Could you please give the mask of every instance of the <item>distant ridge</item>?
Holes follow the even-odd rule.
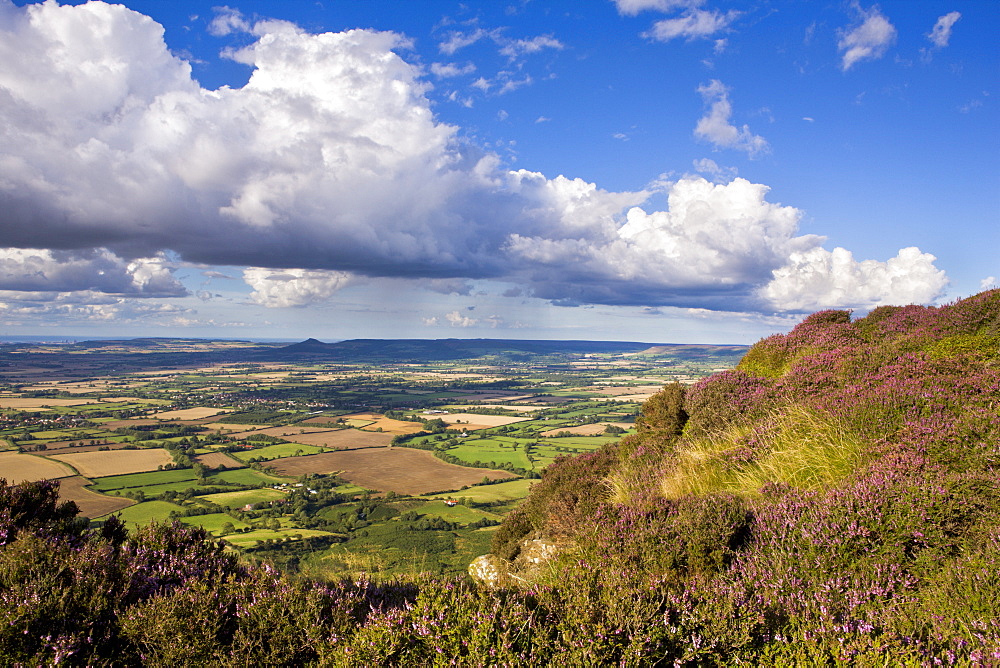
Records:
[[[299,354],[326,353],[337,344],[328,344],[320,341],[314,338],[310,338],[304,341],[279,348],[274,352],[282,354]]]
[[[464,359],[494,355],[592,354],[597,353],[607,354],[624,353],[656,355],[685,354],[726,355],[743,356],[748,346],[726,346],[683,344],[656,344],[645,342],[613,341],[485,339],[354,339],[327,344],[312,337],[304,341],[272,350],[269,354],[278,357],[304,355],[346,360],[369,359],[387,361]]]

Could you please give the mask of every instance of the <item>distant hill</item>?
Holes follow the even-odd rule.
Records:
[[[354,339],[329,344],[310,338],[305,341],[269,351],[271,356],[320,356],[331,359],[348,360],[408,361],[468,359],[494,355],[613,354],[675,355],[702,357],[709,355],[726,357],[734,356],[733,363],[748,350],[747,346],[725,346],[678,344],[655,344],[640,342],[616,341],[546,340],[480,339]]]

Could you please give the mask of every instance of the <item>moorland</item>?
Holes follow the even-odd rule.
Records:
[[[407,387],[392,382],[385,362],[355,371],[349,394],[311,407],[322,395],[289,377],[294,373],[336,385],[341,368],[290,371],[258,363],[251,402],[225,382],[241,370],[205,366],[134,381],[122,373],[104,373],[91,398],[105,399],[98,385],[135,383],[115,416],[67,389],[40,388],[44,378],[7,380],[10,401],[51,400],[47,407],[11,406],[23,424],[8,426],[9,456],[36,456],[65,473],[74,463],[27,447],[68,441],[65,430],[134,419],[146,423],[68,447],[167,452],[172,462],[155,471],[96,476],[88,491],[135,504],[95,522],[80,516],[76,502],[62,501],[58,479],[0,486],[0,656],[10,663],[158,665],[630,665],[997,665],[1000,655],[1000,289],[940,306],[881,306],[858,318],[846,311],[815,312],[789,332],[760,340],[733,365],[704,360],[721,370],[701,378],[683,363],[658,364],[633,351],[575,353],[531,370],[520,353],[488,358],[504,375],[452,359],[415,369]],[[416,452],[484,474],[479,484],[435,494],[359,488],[348,469],[283,478],[272,463],[382,450]],[[281,430],[336,429],[388,436],[389,445],[341,450],[275,435]],[[184,405],[185,391],[144,397],[154,378],[204,383],[199,405]],[[176,505],[174,523],[127,516],[149,503]],[[467,576],[455,574],[455,555],[479,552]],[[244,519],[227,511],[249,493],[258,495]],[[283,421],[289,411],[304,411],[321,422]],[[414,410],[414,395],[441,404]],[[287,482],[247,484],[258,475]],[[247,466],[221,467],[223,455]],[[484,416],[516,418],[491,425]]]

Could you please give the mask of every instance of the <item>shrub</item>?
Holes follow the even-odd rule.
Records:
[[[686,394],[684,409],[689,416],[683,433],[688,436],[700,436],[724,429],[736,421],[750,419],[769,410],[777,400],[777,394],[771,382],[737,369],[721,372],[696,383]]]

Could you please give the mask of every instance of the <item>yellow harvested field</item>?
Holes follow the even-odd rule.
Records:
[[[120,510],[136,503],[134,500],[122,497],[115,497],[103,495],[86,488],[90,481],[80,476],[74,476],[60,481],[60,495],[62,499],[75,501],[80,510],[81,515],[94,519]]]
[[[446,424],[450,426],[455,425],[470,430],[474,430],[506,425],[529,420],[529,418],[523,417],[500,416],[494,415],[481,415],[469,413],[449,413],[451,414],[433,415],[424,416],[428,419],[440,418]]]
[[[408,434],[415,433],[423,428],[421,423],[397,420],[387,418],[382,414],[370,412],[366,412],[340,416],[343,420],[359,420],[370,421],[371,423],[361,428],[365,431],[376,431],[380,429],[383,432],[393,434]],[[333,421],[337,419],[324,418],[325,421]]]
[[[32,455],[13,452],[0,452],[0,478],[6,479],[8,483],[15,484],[26,481],[34,481],[43,479],[62,478],[75,475],[75,472],[63,463]]]
[[[231,409],[204,407],[198,407],[196,408],[183,409],[156,413],[150,417],[162,420],[187,420],[211,417],[223,413],[230,412]]]
[[[95,398],[83,398],[75,399],[43,397],[37,398],[4,398],[0,399],[0,408],[23,409],[35,409],[47,406],[74,406],[99,403],[99,400]]]
[[[413,422],[396,420],[388,418],[382,417],[371,424],[362,428],[365,431],[375,431],[380,429],[383,432],[391,434],[410,434],[422,430],[422,424]]]
[[[621,401],[644,402],[658,392],[660,388],[656,388],[658,389],[644,393],[624,394],[615,396],[595,397],[592,400],[599,401],[607,401],[614,400]]]
[[[489,407],[494,408],[501,408],[520,413],[530,413],[545,410],[546,406],[531,406],[516,404],[498,404],[491,403]],[[484,407],[480,405],[471,404],[467,405],[447,405],[442,408],[448,410],[461,411]],[[523,397],[518,397],[508,400],[516,400]]]
[[[650,396],[662,389],[663,385],[645,385],[643,386],[594,386],[583,388],[582,391],[598,393],[611,397],[618,397],[635,395]]]
[[[231,435],[237,438],[244,438],[257,434],[264,434],[281,438],[291,442],[337,449],[351,449],[381,447],[387,447],[392,440],[393,434],[389,432],[380,433],[355,429],[335,429],[308,427],[298,425],[266,428]]]
[[[394,434],[387,432],[382,433],[352,429],[343,429],[309,433],[302,435],[291,435],[283,437],[296,443],[306,444],[338,449],[351,449],[378,448],[387,447],[391,442]]]
[[[148,449],[103,451],[99,451],[54,455],[53,458],[71,465],[82,475],[89,477],[101,477],[113,475],[154,471],[159,467],[172,463],[172,458],[166,450],[161,448]]]
[[[230,423],[214,422],[211,422],[201,425],[212,431],[221,431],[224,433],[232,433],[256,430],[262,430],[262,425]]]

